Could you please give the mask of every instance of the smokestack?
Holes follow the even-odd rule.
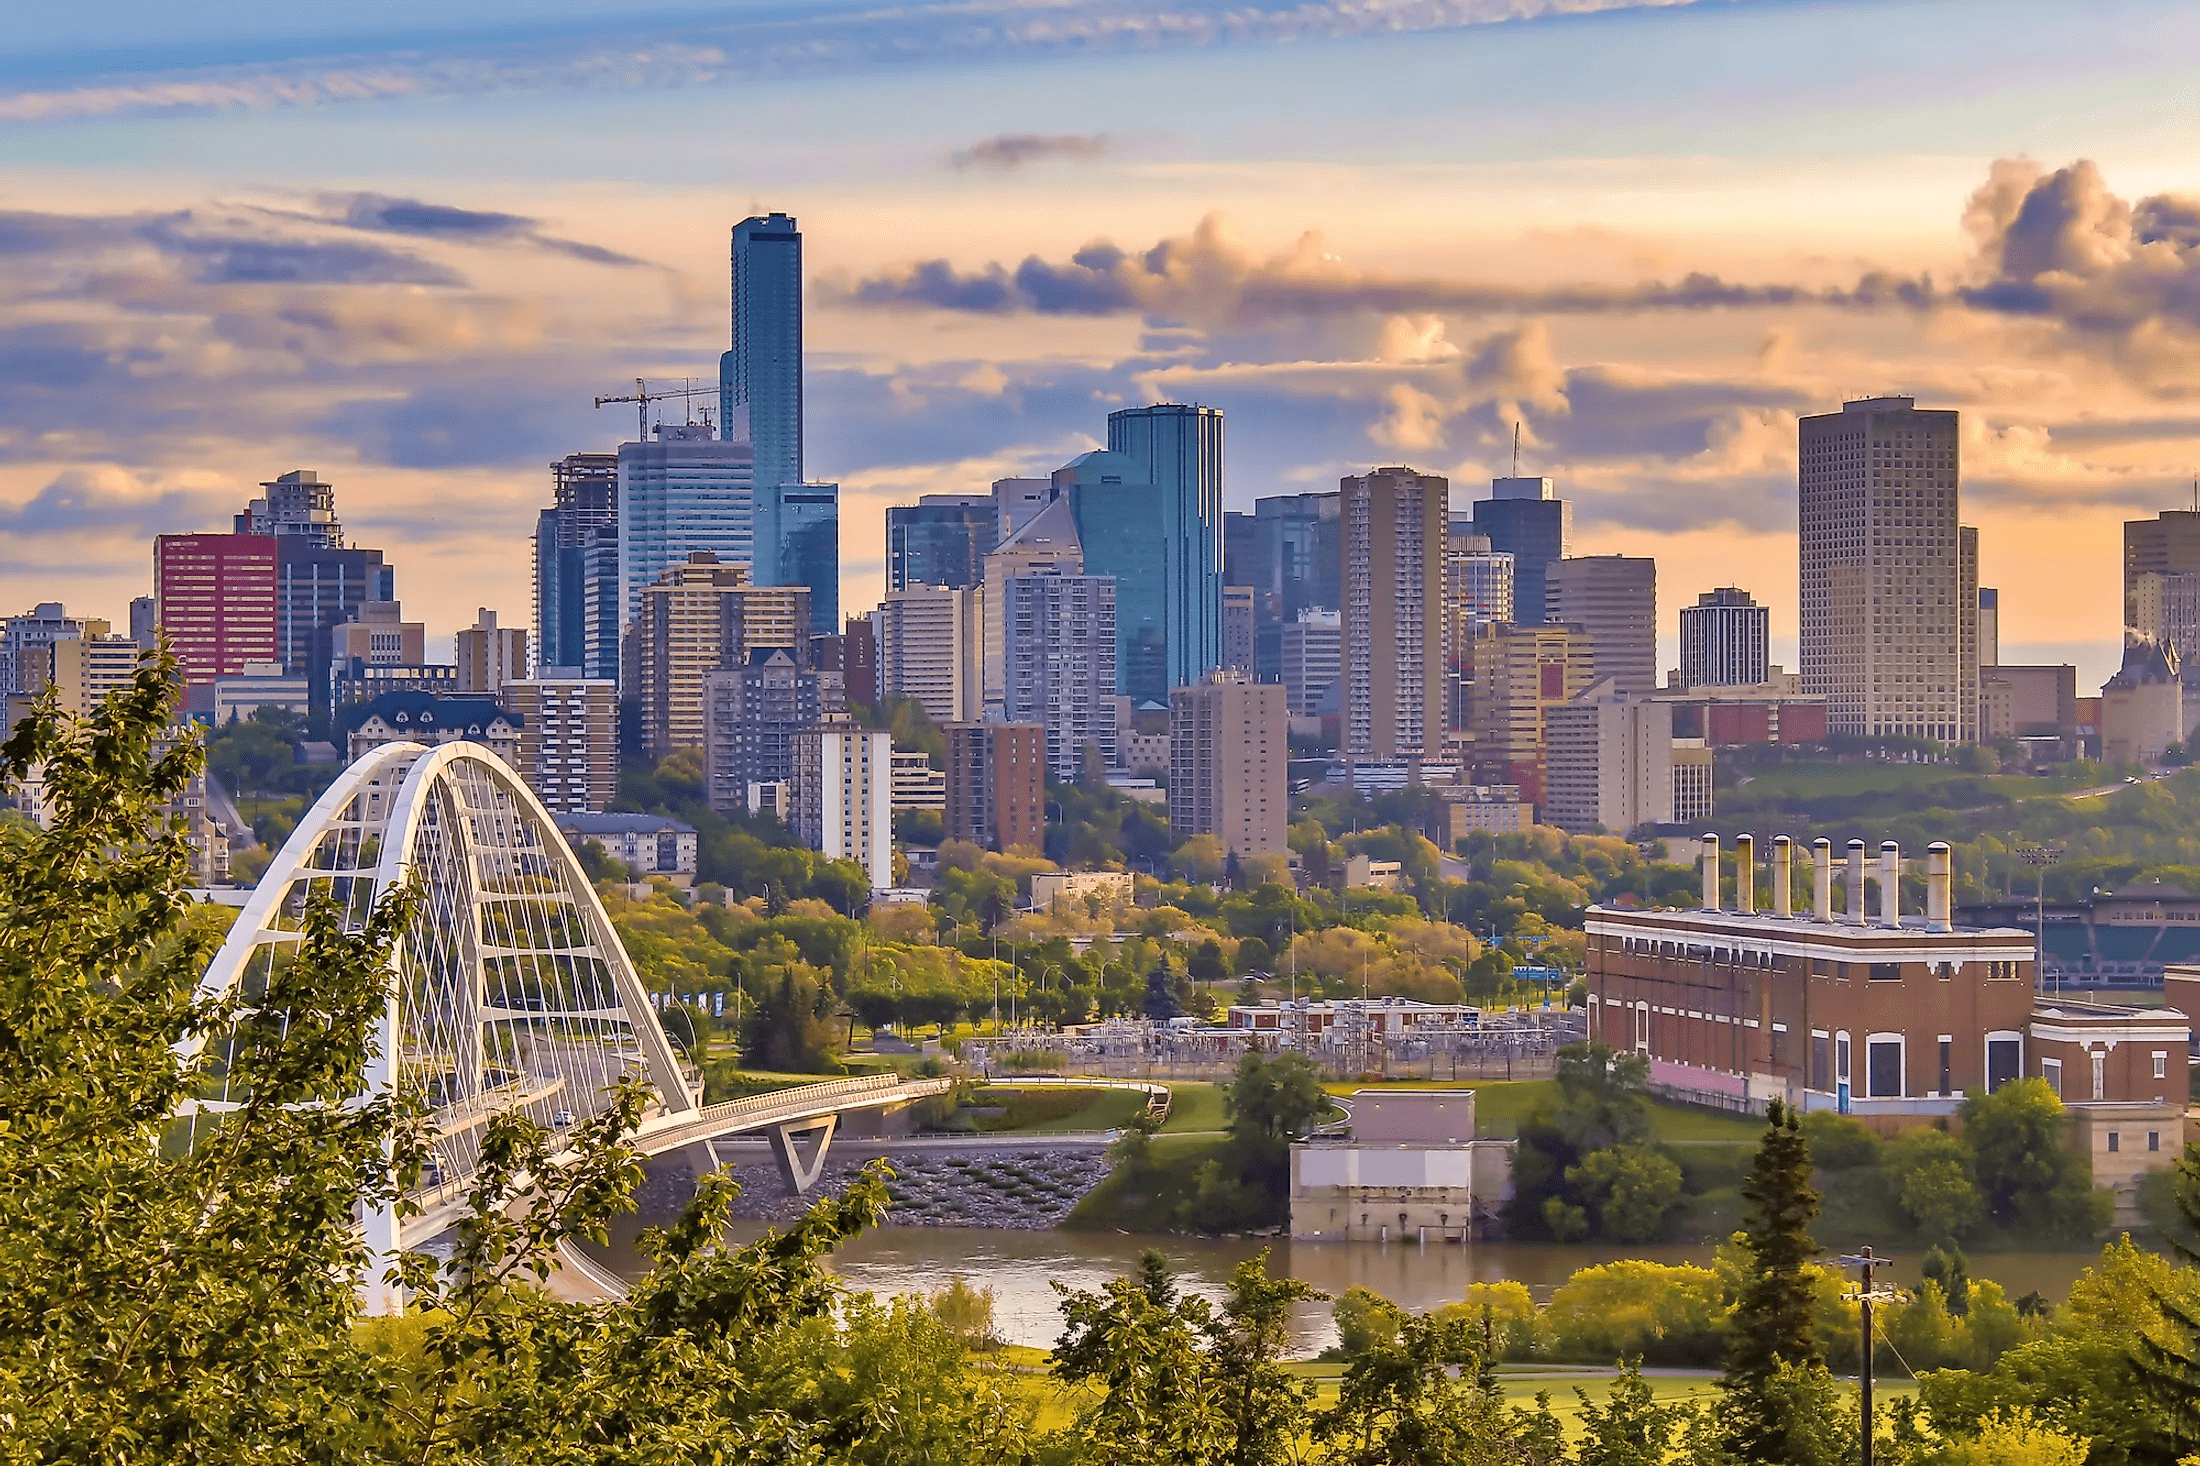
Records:
[[[1814,913],[1816,921],[1822,924],[1830,924],[1834,921],[1832,909],[1832,846],[1829,839],[1820,836],[1813,842],[1812,855],[1814,871]]]
[[[1866,924],[1866,855],[1864,842],[1860,839],[1852,839],[1848,844],[1847,903],[1848,923],[1860,927]]]
[[[1886,840],[1881,847],[1881,925],[1890,928],[1900,928],[1900,891],[1901,857],[1898,843]]]
[[[1944,842],[1933,842],[1927,849],[1927,931],[1946,933],[1951,930],[1952,856],[1950,846]]]
[[[1784,919],[1792,917],[1791,886],[1792,842],[1788,835],[1775,836],[1773,844],[1772,875],[1772,911],[1776,917]]]
[[[1719,911],[1720,881],[1720,856],[1719,837],[1713,833],[1702,836],[1702,909],[1709,911]]]
[[[1747,915],[1755,912],[1755,868],[1753,835],[1741,834],[1736,839],[1736,910]]]

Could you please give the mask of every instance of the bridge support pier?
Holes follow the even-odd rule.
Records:
[[[725,1164],[719,1157],[712,1139],[704,1138],[682,1148],[693,1176],[698,1180],[713,1173]]]
[[[830,1113],[818,1119],[806,1119],[770,1127],[767,1133],[772,1152],[789,1191],[794,1194],[804,1194],[815,1184],[821,1172],[832,1137],[837,1127],[838,1113]],[[809,1153],[805,1156],[798,1147],[798,1137],[808,1137],[810,1141]]]

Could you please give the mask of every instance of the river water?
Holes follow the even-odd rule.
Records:
[[[1486,1242],[1463,1245],[1295,1243],[1283,1238],[1252,1240],[1082,1232],[886,1226],[853,1240],[834,1256],[831,1267],[854,1287],[881,1294],[933,1291],[959,1275],[995,1293],[995,1328],[1008,1343],[1048,1348],[1061,1331],[1054,1283],[1087,1290],[1134,1269],[1142,1249],[1159,1248],[1180,1271],[1185,1289],[1221,1299],[1232,1268],[1267,1247],[1272,1271],[1299,1277],[1334,1297],[1352,1286],[1365,1286],[1415,1311],[1461,1299],[1468,1283],[1518,1279],[1542,1302],[1578,1268],[1632,1255],[1666,1263],[1709,1263],[1713,1248],[1703,1245],[1615,1247]],[[2099,1256],[2095,1252],[1977,1254],[1970,1259],[1974,1276],[1999,1281],[2012,1299],[2035,1290],[2058,1304],[2079,1272]],[[1297,1353],[1312,1354],[1336,1341],[1328,1303],[1305,1303],[1298,1307],[1293,1330]],[[642,1212],[615,1228],[605,1261],[624,1276],[635,1277],[645,1266],[633,1243],[641,1227],[670,1219]],[[1897,1283],[1915,1283],[1920,1255],[1897,1253],[1894,1272]],[[729,1228],[731,1240],[748,1240],[762,1233],[761,1224],[745,1223]]]

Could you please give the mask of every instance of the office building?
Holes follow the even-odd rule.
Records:
[[[535,652],[542,665],[586,669],[593,678],[616,678],[616,649],[608,661],[592,664],[589,653],[589,617],[600,598],[590,584],[590,551],[600,534],[608,533],[616,544],[618,489],[617,454],[576,452],[550,465],[554,504],[539,511],[534,541]],[[615,643],[617,626],[611,627],[610,636]]]
[[[210,687],[215,677],[239,675],[247,662],[279,661],[276,612],[278,587],[277,542],[272,536],[193,533],[157,536],[154,553],[154,579],[160,629],[172,643],[186,687]]]
[[[703,740],[706,795],[714,811],[732,814],[745,806],[750,784],[790,780],[796,734],[842,714],[841,686],[831,674],[803,669],[785,649],[758,649],[745,663],[720,667],[703,674]]]
[[[441,698],[457,697],[456,668],[448,664],[373,664],[356,657],[344,662],[332,663],[320,695],[328,698],[328,706],[339,713],[392,692],[418,693]]]
[[[413,742],[431,746],[464,740],[485,745],[515,770],[521,768],[519,746],[521,720],[518,715],[488,698],[446,696],[411,690],[387,691],[364,703],[345,709],[340,716],[347,757],[354,761],[375,748],[392,742]]]
[[[2174,647],[2137,639],[2126,644],[2122,666],[2101,688],[2100,732],[2102,760],[2109,764],[2157,765],[2171,745],[2183,743],[2187,732],[2183,716],[2184,690],[2179,657]]]
[[[789,795],[793,814],[792,829],[810,847],[830,859],[850,861],[862,868],[873,892],[892,888],[891,737],[885,730],[864,730],[845,724],[805,730],[796,735]]]
[[[1978,647],[1977,664],[1981,669],[1999,664],[1998,588],[1977,587],[1976,596],[1977,634]]]
[[[1436,756],[1444,742],[1442,629],[1440,623],[1448,507],[1448,480],[1404,467],[1390,467],[1340,481],[1342,652],[1340,703],[1342,750],[1348,759],[1380,762]]]
[[[1110,413],[1107,456],[1084,454],[1053,476],[1057,493],[1069,493],[1086,573],[1114,576],[1117,582],[1119,690],[1138,703],[1166,703],[1169,688],[1195,681],[1221,663],[1223,416],[1218,409],[1173,403]]]
[[[999,716],[1005,705],[1005,682],[1007,663],[1005,601],[1007,580],[1015,576],[1048,573],[1079,575],[1086,573],[1086,562],[1069,498],[1055,499],[1019,527],[984,559],[980,617],[983,708],[987,716]],[[1118,584],[1118,616],[1121,590]]]
[[[1644,695],[1657,689],[1656,614],[1656,579],[1654,559],[1612,555],[1565,558],[1546,567],[1546,623],[1577,626],[1589,636],[1592,645],[1593,675],[1598,681],[1612,679],[1621,695]]]
[[[1569,702],[1591,684],[1592,654],[1588,638],[1576,629],[1561,626],[1490,623],[1480,630],[1473,655],[1474,677],[1469,705],[1477,783],[1515,785],[1532,805],[1545,805],[1545,719],[1549,709]]]
[[[1755,744],[1806,744],[1823,742],[1827,736],[1826,700],[1783,691],[1775,682],[1741,687],[1699,687],[1656,694],[1657,700],[1671,704],[1675,738],[1700,738],[1715,746]]]
[[[916,585],[963,588],[979,585],[984,558],[1003,538],[998,529],[1000,514],[993,495],[923,495],[916,505],[889,507],[886,511],[887,557],[887,587],[889,594]],[[1032,483],[1046,490],[1047,480],[1003,480],[1007,483]]]
[[[2128,595],[2130,614],[2126,629],[2140,638],[2173,646],[2177,651],[2181,666],[2191,664],[2194,653],[2200,653],[2200,571],[2163,572],[2150,570],[2138,574]]]
[[[1308,608],[1338,609],[1341,592],[1340,494],[1329,490],[1256,499],[1253,518],[1255,539],[1260,548],[1255,561],[1256,571],[1265,569],[1265,578],[1240,578],[1232,566],[1231,580],[1252,585],[1269,599],[1264,614],[1278,623],[1287,623]]]
[[[616,684],[608,680],[568,674],[542,667],[533,676],[508,680],[502,684],[498,700],[520,719],[517,766],[533,793],[554,813],[604,813],[615,796],[618,771],[618,713]]]
[[[713,439],[707,427],[660,424],[654,442],[622,444],[618,451],[616,521],[622,631],[639,616],[643,589],[696,552],[709,552],[721,565],[750,568],[756,555],[756,470],[750,443]]]
[[[889,593],[877,611],[877,680],[880,696],[915,698],[935,724],[978,721],[982,708],[983,666],[980,655],[983,643],[982,588],[953,589],[920,584]]]
[[[2123,568],[2124,626],[2135,631],[2142,629],[2136,599],[2142,575],[2170,575],[2200,573],[2200,509],[2160,511],[2152,520],[2126,521],[2123,526]]]
[[[994,545],[1005,541],[1056,497],[1054,479],[1050,478],[1013,478],[998,480],[993,483],[991,493],[995,514]]]
[[[56,639],[48,645],[49,679],[55,690],[62,713],[85,717],[98,710],[111,690],[134,684],[141,647],[129,636],[108,634],[105,621],[87,621],[81,636]]]
[[[333,503],[333,487],[311,470],[293,470],[259,486],[266,492],[263,497],[250,500],[245,511],[233,517],[233,532],[242,535],[261,535],[296,539],[317,547],[342,547],[343,536]]]
[[[1281,627],[1279,678],[1286,691],[1288,713],[1295,717],[1319,717],[1325,709],[1335,711],[1333,696],[1340,675],[1342,652],[1341,612],[1310,607],[1299,612],[1295,619]]]
[[[1515,564],[1512,554],[1493,550],[1488,536],[1474,532],[1471,515],[1449,514],[1444,571],[1444,594],[1441,616],[1444,675],[1442,693],[1446,735],[1463,735],[1469,728],[1474,642],[1482,626],[1515,620],[1514,590]]]
[[[1043,849],[1045,827],[1043,801],[1046,752],[1044,728],[1039,725],[987,722],[950,724],[944,730],[947,742],[947,779],[946,838],[970,841],[1000,852],[1022,849],[1035,852]]]
[[[721,426],[726,439],[753,442],[755,482],[760,491],[804,483],[804,384],[803,267],[800,229],[794,217],[776,213],[750,217],[733,227],[731,242],[731,348],[721,359]]]
[[[805,587],[810,591],[811,632],[816,635],[835,635],[839,626],[838,485],[831,483],[791,483],[758,492],[753,582],[764,587]]]
[[[1230,853],[1242,857],[1284,853],[1289,822],[1287,716],[1283,687],[1254,683],[1242,673],[1222,669],[1195,685],[1171,690],[1169,812],[1172,835],[1215,835]]]
[[[639,613],[625,641],[629,675],[621,681],[622,693],[636,702],[639,736],[646,756],[657,761],[682,748],[699,747],[703,744],[703,679],[712,669],[748,666],[760,651],[785,650],[795,667],[808,670],[808,590],[800,587],[755,587],[748,584],[746,567],[724,564],[708,551],[698,551],[664,572],[639,595]]]
[[[1748,592],[1733,586],[1700,593],[1696,604],[1680,610],[1680,689],[1715,686],[1759,686],[1769,678],[1769,613]]]
[[[1265,623],[1270,620],[1274,567],[1269,545],[1264,542],[1257,514],[1238,511],[1226,511],[1223,517],[1223,576],[1227,587],[1234,585],[1250,587],[1255,591],[1256,618]]]
[[[892,755],[891,782],[891,806],[896,815],[905,810],[940,812],[944,820],[947,802],[945,770],[934,770],[926,753],[919,751],[895,751]]]
[[[39,603],[28,613],[7,618],[0,625],[0,696],[30,697],[42,691],[52,679],[52,647],[60,641],[77,639],[87,634],[105,634],[109,624],[69,616],[63,603]]]
[[[1551,478],[1510,476],[1492,479],[1492,498],[1474,502],[1471,518],[1475,532],[1488,538],[1493,551],[1513,556],[1513,596],[1516,624],[1541,624],[1547,616],[1546,572],[1549,566],[1571,554],[1571,504],[1556,497]]]
[[[143,648],[151,648],[157,644],[159,631],[158,600],[150,595],[132,598],[129,609],[129,635]]]
[[[2069,741],[2072,748],[2054,751],[2064,757],[2074,757],[2078,721],[2075,665],[2050,665],[1981,667],[1980,741],[1993,741],[2005,738],[2045,738]],[[2188,716],[2186,726],[2190,730],[2195,724]],[[2180,670],[2185,663],[2180,651]]]
[[[621,579],[621,543],[615,526],[599,528],[583,553],[585,602],[582,669],[592,678],[620,681],[624,666],[622,643],[626,622],[626,603]]]
[[[874,706],[878,700],[876,636],[873,618],[867,615],[847,618],[843,631],[835,635],[811,638],[811,663],[818,671],[839,674],[844,698],[848,703],[867,707]]]
[[[1958,413],[1945,410],[1918,410],[1910,397],[1880,397],[1844,403],[1842,411],[1799,420],[1800,666],[1803,693],[1826,697],[1833,734],[1969,742],[1976,738],[1977,687],[1976,537],[1959,524]]]
[[[311,714],[312,700],[308,677],[287,675],[278,661],[248,662],[241,674],[216,678],[212,684],[212,697],[208,711],[212,725],[218,727],[233,721],[252,719],[262,707],[304,718]]]
[[[318,709],[327,708],[329,696],[323,670],[340,659],[333,643],[336,628],[354,619],[364,604],[395,599],[394,573],[380,551],[348,546],[335,508],[333,486],[310,470],[293,470],[261,485],[265,497],[253,499],[233,521],[235,535],[271,538],[277,547],[277,655],[288,675],[306,675]]]
[[[1077,783],[1088,769],[1094,776],[1117,763],[1117,733],[1115,721],[1116,586],[1113,577],[1069,574],[1047,565],[1027,574],[1011,575],[1003,581],[1004,717],[1009,722],[1038,723],[1046,730],[1047,766],[1053,778],[1064,783]]]
[[[1675,737],[1671,752],[1672,782],[1672,821],[1678,825],[1698,824],[1713,818],[1715,806],[1715,752],[1703,739]]]
[[[1670,704],[1627,697],[1612,677],[1600,677],[1591,687],[1567,702],[1545,709],[1546,822],[1574,834],[1600,833],[1626,836],[1644,825],[1667,825],[1674,821],[1674,753]]]
[[[455,634],[455,658],[460,692],[495,696],[505,683],[525,677],[529,670],[527,633],[521,628],[499,628],[496,611],[478,607],[476,624]]]
[[[1250,679],[1255,675],[1254,650],[1257,592],[1250,586],[1225,585],[1223,589],[1222,646],[1222,667],[1239,672]]]
[[[330,637],[330,674],[353,665],[418,667],[425,663],[425,623],[404,621],[400,601],[376,600],[360,604],[346,621],[332,629]]]

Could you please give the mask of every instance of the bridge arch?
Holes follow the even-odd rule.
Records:
[[[351,764],[310,809],[267,870],[202,980],[202,994],[253,997],[276,966],[294,957],[309,895],[329,894],[356,930],[383,894],[416,878],[423,900],[391,954],[389,999],[368,1093],[409,1092],[426,1101],[436,1126],[435,1159],[420,1196],[431,1228],[471,1184],[483,1129],[493,1115],[520,1109],[547,1126],[569,1126],[603,1109],[605,1089],[621,1075],[640,1074],[658,1094],[652,1124],[693,1121],[700,1113],[648,995],[585,872],[546,809],[514,771],[486,746],[457,741],[432,748],[413,743],[385,744]],[[383,1260],[430,1228],[416,1224],[401,1238],[394,1213],[362,1218],[370,1251],[369,1310],[392,1311],[398,1300],[377,1296]],[[233,1107],[234,1099],[220,1085],[191,1106],[192,1124]]]

